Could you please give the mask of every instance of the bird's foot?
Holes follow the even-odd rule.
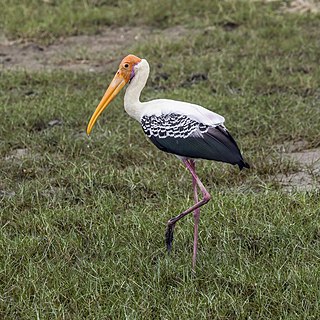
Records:
[[[166,246],[168,252],[169,254],[172,248],[173,237],[174,229],[175,224],[173,224],[172,225],[171,220],[169,220],[167,225],[167,229],[165,235]]]

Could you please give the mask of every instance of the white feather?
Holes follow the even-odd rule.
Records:
[[[163,115],[167,114],[174,113],[185,115],[192,119],[204,124],[209,125],[216,125],[223,124],[225,120],[222,116],[207,109],[198,105],[180,101],[165,99],[158,99],[142,103],[142,112],[141,116],[146,115],[150,116],[151,115]]]

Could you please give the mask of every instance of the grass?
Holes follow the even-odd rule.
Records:
[[[152,69],[147,88],[143,92],[143,100],[164,97],[196,102],[226,116],[228,127],[240,144],[243,153],[252,166],[250,171],[239,172],[231,166],[203,161],[198,164],[200,176],[214,198],[202,211],[199,255],[196,273],[191,272],[192,218],[187,218],[177,226],[172,256],[167,256],[164,246],[165,222],[192,203],[191,181],[188,174],[174,157],[161,153],[144,138],[139,124],[130,119],[123,110],[121,97],[115,100],[98,122],[91,137],[87,138],[84,132],[87,122],[117,65],[103,74],[63,72],[40,72],[0,71],[0,165],[1,271],[0,318],[5,319],[247,319],[319,319],[319,260],[320,256],[319,191],[284,193],[274,180],[274,174],[294,172],[295,167],[281,159],[273,152],[276,145],[289,141],[306,140],[309,147],[319,147],[319,43],[318,39],[319,21],[317,16],[286,15],[277,12],[278,4],[226,1],[212,3],[199,1],[172,2],[173,12],[162,9],[163,3],[152,1],[143,7],[137,2],[122,1],[118,7],[106,1],[61,1],[21,3],[10,1],[5,8],[6,16],[0,19],[4,33],[12,39],[30,38],[48,43],[63,35],[98,32],[104,25],[116,26],[123,23],[161,28],[181,24],[188,30],[184,38],[174,41],[157,34],[149,43],[138,42],[127,51],[149,59]],[[108,7],[112,18],[98,25]],[[53,120],[59,120],[55,126],[48,124]]]

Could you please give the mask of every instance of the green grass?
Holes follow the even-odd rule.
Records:
[[[159,35],[147,43],[139,42],[127,50],[148,59],[152,71],[147,87],[143,92],[142,100],[164,97],[195,102],[224,115],[228,126],[253,169],[240,172],[234,167],[206,161],[198,162],[199,174],[213,198],[202,210],[199,256],[196,274],[191,271],[193,221],[190,216],[177,225],[172,256],[165,254],[164,233],[167,220],[192,204],[191,178],[175,157],[161,153],[145,139],[141,127],[124,113],[121,94],[100,118],[90,138],[85,135],[85,126],[118,64],[108,68],[104,74],[61,72],[42,72],[0,71],[0,216],[1,220],[0,247],[0,319],[315,319],[319,319],[319,268],[320,248],[319,191],[284,193],[274,180],[274,174],[295,172],[295,166],[278,157],[274,152],[276,145],[289,141],[305,140],[309,147],[319,147],[319,60],[320,44],[318,40],[319,20],[317,16],[284,15],[277,12],[279,4],[265,5],[260,3],[227,1],[213,3],[199,0],[186,3],[180,1],[172,2],[173,13],[163,9],[160,2],[152,1],[144,6],[135,2],[124,1],[115,6],[107,1],[53,1],[49,4],[35,1],[22,4],[8,2],[0,20],[4,31],[10,38],[25,37],[51,43],[56,37],[72,34],[96,32],[105,25],[143,25],[160,28],[181,24],[187,28],[186,36],[174,42]],[[196,74],[205,74],[206,81],[189,81]],[[108,7],[111,19],[100,23]],[[49,121],[59,119],[62,124],[51,127]],[[26,149],[23,157],[17,156],[17,149]],[[225,25],[230,20],[236,27],[231,30]],[[75,6],[81,10],[72,12]]]
[[[199,0],[181,0],[165,1],[151,0],[147,2],[124,0],[113,1],[109,0],[31,0],[27,1],[11,0],[0,0],[0,27],[8,38],[13,39],[21,37],[31,39],[36,39],[45,43],[51,42],[62,36],[92,33],[98,33],[107,26],[148,26],[156,28],[164,28],[181,24],[193,28],[201,28],[217,25],[223,26],[227,23],[244,24],[248,26],[252,26],[257,23],[264,25],[275,20],[283,24],[284,20],[280,15],[275,15],[275,10],[280,7],[281,1],[270,4],[260,2],[231,0],[221,1]],[[277,32],[277,27],[271,24],[267,32]],[[288,28],[295,25],[295,20]]]

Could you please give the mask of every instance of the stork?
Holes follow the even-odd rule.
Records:
[[[183,212],[168,220],[165,237],[167,250],[171,252],[174,229],[177,222],[193,211],[194,218],[194,236],[192,266],[195,270],[198,242],[198,231],[200,212],[200,208],[212,198],[196,174],[195,159],[201,159],[214,160],[239,166],[239,170],[250,167],[244,160],[235,141],[224,125],[224,117],[198,105],[174,100],[162,99],[140,102],[140,93],[145,86],[149,75],[149,65],[146,60],[130,54],[121,61],[119,68],[92,116],[87,127],[87,134],[89,135],[95,123],[100,115],[126,84],[128,84],[124,97],[124,108],[129,115],[140,123],[144,132],[154,145],[162,151],[176,155],[183,163],[192,175],[194,200],[195,204]],[[198,186],[202,194],[203,198],[199,201],[197,190]]]

